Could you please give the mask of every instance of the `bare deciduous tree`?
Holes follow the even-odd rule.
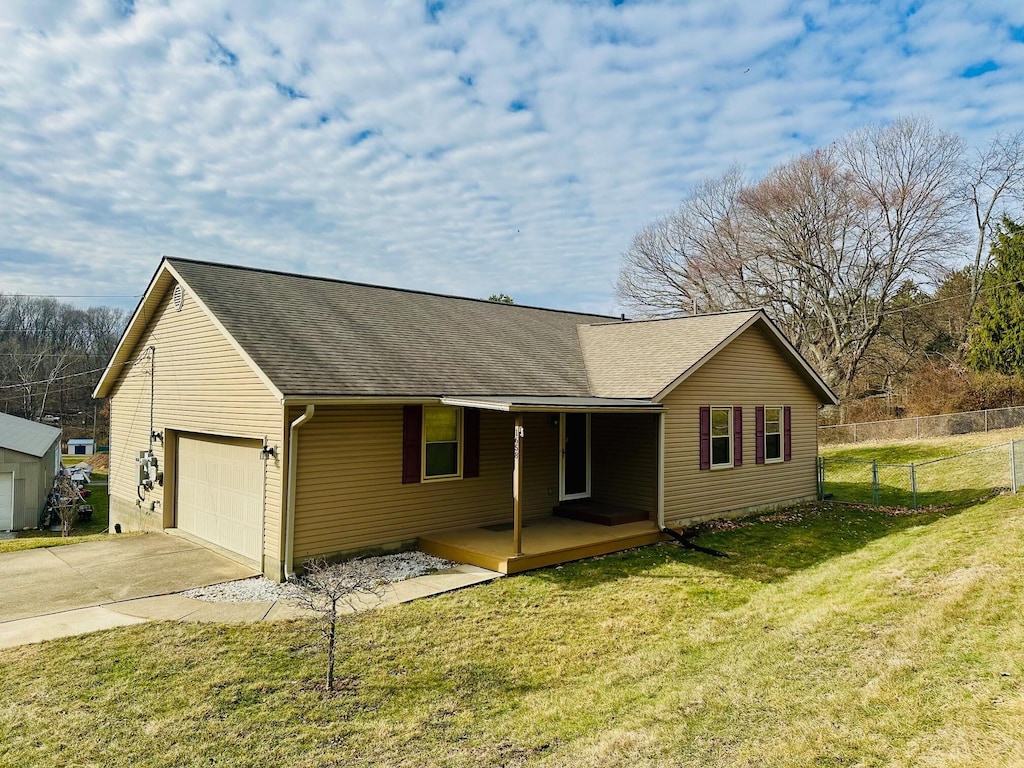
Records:
[[[316,625],[320,643],[326,651],[326,668],[325,685],[328,692],[335,689],[335,673],[338,630],[340,622],[353,617],[357,611],[377,607],[386,593],[386,583],[356,566],[353,561],[331,564],[323,560],[311,560],[304,563],[304,574],[300,583],[304,588],[296,599],[299,604],[316,615]]]
[[[1024,199],[1024,130],[1015,134],[998,134],[983,148],[975,152],[974,156],[968,160],[963,171],[964,181],[962,194],[970,210],[975,239],[970,272],[970,307],[972,311],[977,304],[985,272],[991,262],[991,252],[987,246],[991,240],[996,226],[1004,215],[1008,215],[1007,204],[1015,203],[1019,206]]]
[[[640,231],[625,255],[618,285],[619,297],[641,314],[670,314],[764,307],[844,398],[849,396],[864,358],[882,326],[888,308],[906,280],[927,278],[952,256],[963,239],[955,193],[964,145],[956,135],[937,130],[924,119],[906,118],[885,126],[869,126],[829,146],[777,167],[757,183],[745,183],[737,170],[697,187],[676,213]]]

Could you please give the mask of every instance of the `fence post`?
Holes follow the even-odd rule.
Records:
[[[988,411],[987,408],[984,412],[984,423],[985,427],[984,431],[987,432],[989,431],[988,422]]]
[[[910,474],[912,494],[912,508],[916,510],[917,508],[917,495],[916,472],[916,468],[913,462],[910,466]]]
[[[854,423],[853,428],[853,442],[856,443],[858,442],[857,431],[857,423]]]
[[[920,417],[915,417],[915,436],[918,440],[920,437]]]
[[[817,474],[818,496],[819,501],[824,501],[824,475],[825,457],[819,456],[817,460]]]
[[[1013,493],[1017,493],[1018,488],[1016,475],[1015,458],[1015,441],[1011,438],[1009,448],[1010,470],[1011,488]]]
[[[872,459],[872,479],[873,501],[875,507],[879,506],[879,494],[878,471],[878,466],[877,459]]]

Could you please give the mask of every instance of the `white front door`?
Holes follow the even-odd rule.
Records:
[[[590,415],[583,413],[563,413],[560,417],[560,471],[559,496],[560,500],[567,500],[583,498],[589,498],[591,482],[590,451]]]
[[[0,530],[6,531],[14,529],[14,475],[11,471],[4,473],[0,473]]]

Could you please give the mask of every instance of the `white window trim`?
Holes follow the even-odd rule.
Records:
[[[591,498],[591,414],[586,412],[586,491],[569,495],[565,493],[565,447],[567,414],[563,412],[559,416],[559,501]]]
[[[762,447],[765,464],[783,463],[785,459],[785,447],[784,443],[785,437],[785,419],[784,415],[785,411],[783,406],[771,406],[763,405],[764,413],[762,443]],[[769,408],[778,410],[779,416],[778,422],[779,428],[779,456],[775,458],[769,458],[768,453],[768,447],[767,438],[769,437],[767,412]]]
[[[711,470],[717,470],[733,468],[735,464],[734,423],[733,425],[734,413],[734,406],[711,406],[709,413],[709,461]],[[727,436],[729,448],[729,462],[716,464],[714,461],[714,444],[715,436],[713,431],[714,413],[717,410],[725,410],[728,414]]]
[[[440,405],[440,406],[425,405],[422,410],[421,419],[421,483],[443,482],[462,479],[463,473],[463,464],[464,436],[463,432],[464,416],[462,407]],[[457,414],[457,470],[456,474],[428,476],[426,472],[427,453],[426,414],[429,408],[447,409],[454,408]]]

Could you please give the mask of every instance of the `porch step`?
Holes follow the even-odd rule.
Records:
[[[553,508],[553,514],[559,517],[610,526],[650,520],[650,513],[640,510],[619,507],[585,500],[573,502],[564,502]]]

